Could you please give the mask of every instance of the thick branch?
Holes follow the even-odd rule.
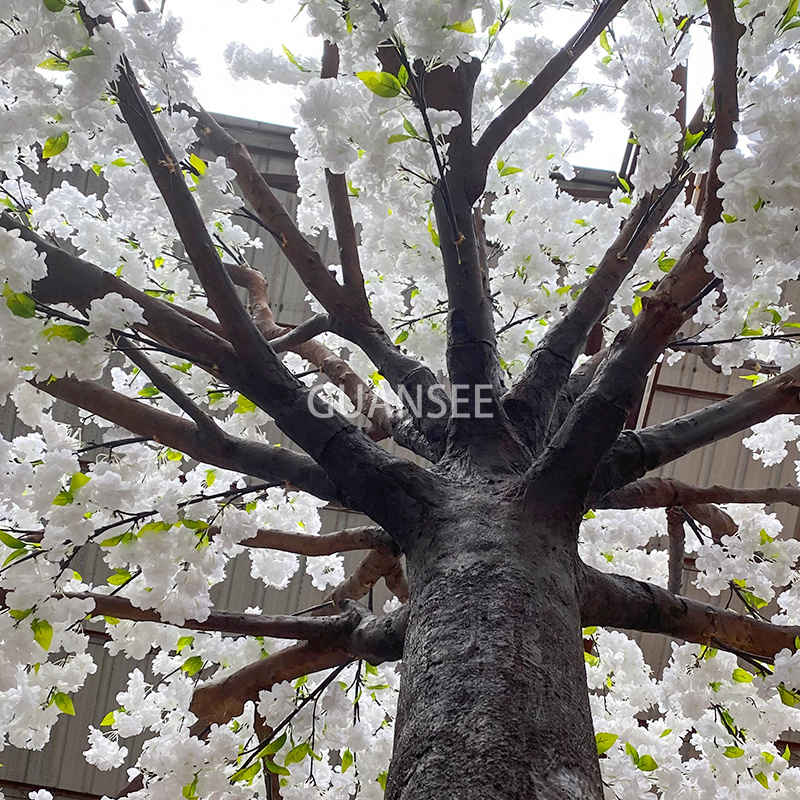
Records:
[[[199,118],[199,127],[205,142],[213,152],[226,158],[228,166],[237,173],[237,183],[259,218],[275,235],[285,255],[305,285],[326,309],[331,318],[333,331],[359,345],[410,409],[419,394],[422,401],[420,418],[415,419],[415,426],[427,438],[434,453],[442,454],[444,446],[446,422],[449,415],[449,399],[430,369],[400,351],[366,308],[332,276],[318,253],[299,230],[291,217],[266,183],[254,165],[246,148],[223,129],[210,114],[201,109],[191,111]],[[401,441],[415,449],[413,435]]]
[[[519,96],[491,122],[477,143],[477,151],[485,172],[498,149],[531,112],[537,108],[596,38],[610,24],[625,5],[626,0],[603,0],[594,10],[588,21],[548,63]]]
[[[600,498],[657,468],[703,446],[727,437],[776,415],[800,413],[800,366],[794,368],[760,385],[748,388],[738,394],[693,413],[650,427],[635,431],[624,431],[599,466],[594,476],[587,502],[590,507],[600,502]],[[713,502],[725,502],[721,498]]]
[[[371,549],[395,556],[398,551],[396,545],[389,535],[377,526],[363,526],[320,535],[303,534],[272,529],[259,529],[253,537],[243,540],[240,544],[253,548],[273,549],[308,556],[321,556],[357,550]],[[210,526],[207,533],[212,537],[219,532],[218,526]]]
[[[394,553],[378,550],[373,550],[360,562],[352,574],[335,588],[329,597],[330,601],[338,606],[345,600],[358,600],[366,595],[381,577],[385,577],[387,584],[394,587],[393,591],[403,603],[407,602],[409,595],[400,559]]]
[[[661,633],[688,641],[744,653],[765,660],[772,660],[782,649],[796,650],[795,638],[800,634],[800,627],[776,625],[676,595],[656,585],[622,576],[603,573],[585,566],[581,586],[582,621],[584,625],[598,625],[645,632]]]
[[[682,584],[683,566],[685,554],[685,518],[681,507],[671,506],[666,511],[668,535],[668,590],[675,594],[681,594]]]
[[[276,447],[234,437],[220,431],[212,435],[206,430],[200,430],[195,423],[159,410],[147,403],[131,399],[99,385],[70,378],[65,378],[37,386],[39,389],[87,411],[98,415],[138,435],[146,436],[202,462],[250,475],[277,485],[285,484],[296,487],[327,500],[341,500],[341,494],[328,478],[323,469],[307,456],[282,447]]]
[[[654,508],[678,505],[686,506],[700,504],[755,503],[767,505],[783,502],[800,507],[800,489],[793,486],[760,489],[734,488],[717,485],[709,487],[698,487],[670,478],[645,478],[629,484],[608,494],[599,501],[596,508]]]

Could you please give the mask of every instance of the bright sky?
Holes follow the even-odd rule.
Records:
[[[304,18],[294,19],[300,4],[286,0],[268,3],[257,0],[241,2],[214,0],[164,0],[165,10],[182,18],[184,23],[181,46],[184,53],[198,61],[202,74],[194,83],[199,99],[208,110],[251,119],[290,126],[294,124],[293,104],[296,88],[251,81],[236,81],[229,75],[223,56],[226,45],[232,41],[243,42],[258,51],[267,48],[280,52],[282,44],[297,55],[319,56],[319,41],[306,36]],[[614,114],[598,113],[586,119],[594,133],[593,139],[582,152],[570,154],[574,165],[616,170],[620,167],[628,134]],[[710,74],[710,49],[702,31],[694,31],[695,49],[689,71],[689,114],[697,107]],[[555,11],[551,12],[556,30],[563,31],[565,41],[580,25],[586,17],[569,11]],[[586,65],[591,66],[592,56],[587,52]],[[158,0],[150,0],[155,8]]]

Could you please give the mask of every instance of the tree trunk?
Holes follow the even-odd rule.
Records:
[[[531,501],[491,492],[481,486],[465,491],[442,510],[407,554],[412,606],[405,647],[394,751],[387,784],[386,800],[600,800],[603,796],[587,694],[576,576],[577,523]]]

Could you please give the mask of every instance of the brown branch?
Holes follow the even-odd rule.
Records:
[[[800,367],[795,367],[760,385],[748,388],[733,396],[693,413],[653,426],[635,431],[624,431],[598,467],[591,486],[587,501],[590,507],[602,501],[599,499],[655,469],[707,444],[723,439],[757,423],[763,422],[777,415],[800,413]],[[725,502],[720,498],[712,502]]]
[[[208,682],[196,689],[190,707],[191,712],[209,724],[223,724],[242,713],[246,702],[256,700],[260,691],[269,689],[275,684],[348,663],[358,658],[364,658],[375,664],[398,659],[402,656],[402,647],[408,615],[407,607],[384,617],[375,617],[351,601],[343,601],[343,609],[353,628],[352,632],[335,640],[331,644],[303,642],[285,649],[223,677]]]
[[[287,639],[328,640],[348,634],[355,629],[354,620],[345,616],[308,618],[285,615],[268,615],[250,614],[222,611],[212,612],[205,621],[187,620],[181,624],[165,622],[159,612],[151,609],[142,609],[135,606],[125,597],[83,592],[79,593],[57,593],[50,596],[55,599],[63,598],[93,601],[94,607],[89,616],[105,616],[134,621],[143,621],[170,624],[176,627],[201,631],[220,632],[233,635],[258,636]],[[6,590],[0,589],[0,607],[6,608]]]
[[[420,418],[415,417],[414,428],[428,440],[429,451],[422,454],[439,456],[443,450],[446,424],[449,413],[449,399],[431,370],[401,351],[372,316],[368,306],[364,307],[352,293],[338,283],[322,260],[320,255],[303,235],[254,165],[246,148],[222,128],[210,114],[201,108],[189,110],[199,119],[198,126],[204,141],[215,154],[225,157],[228,166],[236,172],[238,185],[260,220],[277,238],[285,255],[307,288],[323,306],[331,318],[331,329],[361,348],[410,409],[419,394],[422,401]],[[402,437],[400,443],[417,450],[416,438],[409,433],[405,435],[405,426],[399,426],[394,438]]]
[[[478,141],[476,149],[485,173],[498,149],[531,112],[537,108],[596,38],[614,19],[624,6],[627,0],[603,0],[594,10],[586,23],[550,61],[517,98],[492,121]]]
[[[288,330],[288,332],[271,340],[270,343],[276,353],[291,350],[321,334],[331,329],[330,317],[326,314],[317,314],[298,325]]]
[[[395,593],[402,602],[407,602],[409,596],[402,570],[400,559],[394,553],[383,551],[373,550],[361,561],[352,574],[336,587],[328,599],[337,606],[341,606],[343,600],[357,600],[365,596],[381,577],[387,577],[387,586],[391,581],[395,589]]]
[[[36,386],[51,395],[104,418],[135,434],[145,436],[181,452],[196,460],[256,477],[271,483],[296,487],[327,500],[342,499],[339,490],[331,483],[323,469],[307,456],[282,447],[276,447],[231,436],[219,430],[212,435],[206,430],[202,430],[193,422],[164,412],[147,403],[134,400],[94,383],[65,378]]]
[[[597,625],[646,632],[660,633],[688,641],[743,653],[769,662],[782,649],[795,650],[800,627],[776,625],[676,595],[656,585],[619,575],[605,574],[584,565],[581,583],[582,625]]]
[[[698,357],[708,368],[717,373],[722,373],[722,367],[714,363],[713,359],[719,353],[719,348],[714,345],[704,345],[691,342],[671,342],[669,348],[674,351],[685,352]],[[774,362],[766,362],[752,358],[744,361],[738,369],[747,370],[754,373],[772,375],[780,372],[782,367]]]
[[[575,405],[548,449],[532,470],[530,478],[543,489],[556,491],[563,485],[571,497],[564,500],[577,506],[583,503],[590,482],[601,461],[615,443],[631,411],[642,393],[648,372],[675,334],[709,282],[704,252],[710,228],[720,220],[722,205],[717,193],[721,185],[715,174],[723,153],[737,144],[734,123],[738,116],[736,66],[739,40],[744,29],[736,20],[732,0],[711,0],[709,6],[712,22],[712,44],[715,68],[714,82],[717,110],[708,193],[704,205],[699,229],[669,274],[662,280],[653,296],[646,299],[643,309],[631,326],[620,334],[589,389]],[[568,472],[571,482],[564,483]]]
[[[681,594],[682,584],[683,566],[685,554],[685,533],[684,529],[685,519],[682,508],[675,506],[670,506],[666,511],[668,535],[668,590],[675,594]]]
[[[303,534],[272,529],[258,529],[257,534],[239,543],[247,547],[273,549],[308,556],[321,556],[357,550],[370,549],[389,555],[396,555],[399,551],[391,537],[378,526],[363,526],[320,535]],[[209,536],[213,537],[220,531],[216,525],[208,528]]]
[[[783,502],[800,507],[800,488],[790,486],[759,489],[733,488],[717,485],[709,487],[699,487],[669,478],[645,478],[629,484],[603,497],[595,507],[600,508],[654,508],[681,505],[744,503],[755,503],[767,505]]]
[[[347,363],[326,346],[316,341],[304,341],[295,345],[289,339],[289,345],[286,349],[296,353],[319,368],[333,384],[341,388],[356,409],[362,411],[372,424],[371,438],[378,440],[392,436],[392,419],[394,412],[389,405],[376,396],[371,387],[363,381]],[[294,331],[277,324],[270,308],[267,283],[263,274],[256,270],[236,265],[226,265],[235,283],[248,291],[251,314],[263,336],[270,342],[280,339],[286,342]]]

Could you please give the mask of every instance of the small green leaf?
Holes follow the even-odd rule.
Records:
[[[20,548],[24,548],[25,546],[24,542],[14,537],[8,533],[4,531],[0,530],[0,542],[6,546],[15,549]]]
[[[50,325],[43,329],[42,333],[50,342],[54,337],[62,338],[82,344],[86,342],[90,335],[89,331],[82,326],[74,325],[59,324],[57,325]]]
[[[779,696],[783,704],[790,707],[795,707],[800,705],[800,696],[796,693],[786,688],[783,683],[777,685]]]
[[[2,567],[4,567],[11,563],[17,559],[22,557],[26,555],[27,551],[24,549],[16,549],[3,561]]]
[[[572,95],[572,99],[580,98],[585,95],[588,91],[589,86],[584,86],[579,89]]]
[[[409,79],[409,75],[407,70],[405,66],[401,65],[398,71],[397,76],[399,81],[404,88],[408,83]]]
[[[630,756],[634,763],[634,764],[638,764],[639,759],[639,755],[635,747],[629,743],[626,743],[625,748],[626,753]]]
[[[181,667],[181,670],[187,673],[191,677],[200,671],[203,667],[203,659],[199,656],[193,656],[188,658]]]
[[[734,215],[723,213],[722,218],[724,222],[729,224],[733,223],[737,221],[737,217]]]
[[[634,298],[631,308],[632,312],[634,316],[638,316],[641,311],[643,306],[641,297],[638,296]]]
[[[388,139],[388,144],[396,143],[408,140],[412,138],[411,136],[404,134],[392,134]]]
[[[761,772],[754,775],[755,780],[759,782],[764,788],[768,789],[769,785],[767,776],[762,772]]]
[[[242,414],[256,411],[256,404],[243,395],[239,394],[237,398],[236,409],[235,407],[234,413]]]
[[[14,620],[19,621],[23,620],[32,614],[34,609],[31,608],[22,610],[18,609],[9,609],[9,614]]]
[[[386,72],[364,71],[357,73],[357,77],[374,93],[385,98],[390,98],[398,96],[403,88],[401,82],[393,74]]]
[[[74,496],[71,492],[67,491],[63,491],[58,493],[52,502],[52,505],[57,506],[64,506],[71,505],[74,501]]]
[[[420,138],[419,135],[412,123],[408,119],[404,118],[403,126],[407,133],[412,137]]]
[[[388,771],[383,771],[376,777],[376,781],[378,782],[382,789],[385,793],[386,788],[386,784],[388,776]]]
[[[290,765],[296,763],[301,763],[309,753],[311,749],[307,741],[300,744],[292,748],[286,756],[284,760],[284,765],[288,767]]]
[[[206,485],[209,489],[215,482],[216,480],[216,469],[210,469],[206,471]]]
[[[401,331],[398,335],[395,340],[395,344],[397,345],[401,344],[407,340],[409,336],[409,331],[406,329]]]
[[[685,152],[689,150],[703,138],[704,132],[702,130],[696,133],[692,133],[688,131],[686,133],[683,150]]]
[[[198,174],[202,176],[206,172],[207,166],[206,162],[199,158],[196,154],[192,153],[189,158],[189,161],[192,166],[196,170]]]
[[[742,748],[735,746],[729,746],[725,748],[723,755],[728,758],[734,759],[743,756],[745,752]]]
[[[37,66],[39,68],[52,71],[69,71],[70,67],[69,62],[65,59],[53,57],[42,60]]]
[[[114,570],[114,573],[108,579],[108,583],[112,585],[119,586],[123,585],[130,581],[132,577],[131,573],[127,569],[118,568]]]
[[[287,739],[287,733],[283,733],[281,736],[268,743],[259,753],[258,758],[262,758],[269,755],[273,755],[280,751],[280,750],[284,745]]]
[[[439,235],[430,218],[428,220],[428,231],[434,246],[439,247],[440,245],[440,240]]]
[[[608,37],[607,30],[604,29],[600,34],[599,38],[599,42],[603,50],[605,50],[608,54],[612,54],[612,49],[609,42]]]
[[[7,285],[3,291],[3,296],[6,300],[7,307],[14,315],[25,318],[32,318],[35,316],[36,306],[34,299],[27,293],[18,293],[11,291]]]
[[[310,72],[311,70],[299,63],[297,59],[294,55],[286,46],[282,46],[282,48],[289,61],[302,72]]]
[[[285,767],[277,764],[273,761],[267,759],[263,761],[264,764],[267,770],[275,774],[286,776],[288,776],[292,773]]]
[[[101,727],[114,725],[115,717],[115,711],[109,711],[103,718],[100,723]]]
[[[249,784],[261,770],[261,763],[256,761],[248,766],[234,772],[230,779],[231,782],[247,781]]]
[[[180,654],[183,649],[192,645],[194,641],[194,636],[184,636],[179,638],[176,645],[176,652]]]
[[[669,735],[672,731],[672,729],[666,729],[660,734],[659,738],[663,738]]]
[[[473,19],[470,18],[465,21],[446,26],[447,29],[469,34],[473,34],[476,33],[476,26]]]
[[[651,771],[655,770],[658,766],[657,762],[649,755],[642,755],[639,759],[636,765],[640,770],[645,771]]]
[[[733,670],[732,679],[733,681],[739,683],[751,683],[753,680],[753,675],[750,673],[740,668],[737,668]]]
[[[53,697],[53,701],[57,707],[63,712],[71,716],[75,716],[75,712],[73,702],[68,694],[61,692],[57,692]]]
[[[513,174],[518,173],[523,171],[523,169],[519,167],[508,166],[504,166],[500,171],[500,176],[503,177]]]
[[[95,55],[94,51],[87,45],[77,51],[70,52],[68,55],[68,59],[71,61],[77,59]]]
[[[76,492],[91,481],[91,477],[81,472],[76,472],[71,477],[69,491],[74,494]]]
[[[50,11],[55,13],[60,12],[64,8],[66,4],[66,0],[43,0],[45,7]]]
[[[602,733],[602,732],[595,735],[597,754],[599,755],[605,753],[614,745],[618,738],[618,735],[611,733]]]
[[[53,630],[51,624],[46,620],[34,618],[31,623],[34,639],[45,651],[49,651],[50,646],[52,642]]]
[[[352,752],[348,749],[344,749],[346,750],[342,753],[341,764],[341,770],[343,774],[351,767],[354,762],[354,758]]]
[[[69,136],[68,132],[63,132],[57,136],[48,138],[45,143],[42,154],[44,159],[48,159],[59,154],[65,150],[69,143]]]
[[[119,167],[132,166],[126,160],[126,159],[121,157],[114,160],[111,163],[112,166]]]

